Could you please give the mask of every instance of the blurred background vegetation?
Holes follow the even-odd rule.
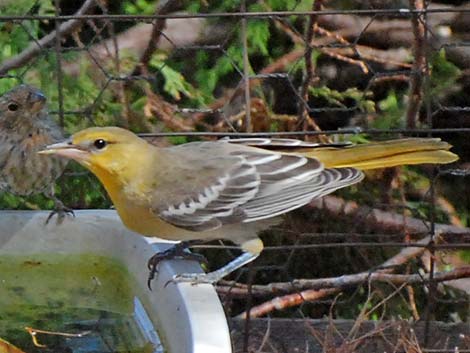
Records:
[[[410,110],[410,88],[418,75],[415,56],[419,49],[409,17],[397,13],[379,12],[410,6],[408,1],[366,1],[344,0],[325,1],[299,0],[246,0],[246,10],[252,12],[275,11],[294,11],[290,16],[252,17],[246,21],[246,29],[239,17],[205,17],[153,20],[142,18],[138,20],[93,18],[82,21],[76,29],[62,35],[59,58],[56,40],[48,41],[32,59],[4,70],[2,65],[56,29],[56,22],[50,19],[25,19],[0,22],[0,94],[22,82],[38,86],[48,98],[49,109],[69,135],[88,126],[118,125],[140,132],[204,131],[215,132],[253,131],[262,132],[339,130],[337,135],[307,137],[322,140],[346,140],[359,143],[375,140],[417,135],[426,137],[429,133],[406,133],[405,128],[469,128],[470,49],[461,43],[468,39],[470,21],[468,12],[431,13],[426,16],[427,39],[424,52],[424,79],[418,83],[421,95],[414,115]],[[436,222],[467,226],[470,206],[466,177],[438,176],[435,168],[427,167],[397,168],[372,174],[361,185],[336,193],[343,198],[355,200],[361,204],[393,210],[424,219],[434,212]],[[258,273],[257,281],[283,280],[301,277],[318,277],[361,271],[390,257],[397,249],[379,251],[335,248],[295,252],[296,261],[288,273]],[[242,8],[240,1],[203,1],[99,0],[87,12],[92,14],[146,15],[176,13],[180,16],[191,14],[236,13]],[[110,208],[111,204],[102,188],[93,176],[71,162],[67,171],[57,183],[57,195],[68,206],[74,208]],[[29,15],[44,16],[75,14],[85,1],[58,1],[58,9],[53,0],[0,1],[1,16]],[[346,231],[352,225],[339,218],[326,223],[327,216],[304,210],[296,213],[290,226],[301,233]],[[25,199],[2,193],[0,200],[1,209],[52,209],[53,203],[40,195]],[[460,167],[465,168],[469,141],[464,134],[441,133],[431,134],[443,138],[455,145],[454,151],[461,156]],[[362,14],[306,16],[299,12],[320,8],[323,4],[327,10],[377,10],[379,14],[368,13]],[[353,317],[368,291],[363,287],[352,306],[346,301],[339,316]],[[264,237],[270,245],[295,243],[300,236],[272,236]],[[174,137],[170,138],[150,138],[151,142],[162,145],[192,141],[196,137]],[[250,80],[250,108],[245,105],[243,76],[244,70],[256,77]],[[285,261],[282,254],[269,253],[260,258],[260,266]],[[464,1],[448,1],[430,4],[440,8],[468,8]],[[314,24],[311,39],[310,74],[305,63],[309,24]],[[228,259],[224,255],[207,253],[214,268]],[[398,304],[390,311],[392,316],[409,314],[409,308]],[[327,313],[329,306],[306,309],[313,317]],[[430,186],[434,177],[437,202],[430,203]],[[425,288],[420,288],[416,295],[422,308],[425,302]],[[302,265],[313,258],[316,264],[313,269]],[[246,125],[246,108],[252,117],[250,126]],[[244,59],[243,37],[247,41],[247,53]],[[441,317],[458,310],[446,308]],[[241,305],[234,300],[234,312]],[[443,109],[446,107],[463,107],[467,109]],[[414,268],[422,266],[417,258]]]

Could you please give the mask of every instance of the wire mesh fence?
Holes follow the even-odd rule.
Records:
[[[467,158],[470,109],[469,85],[470,44],[469,39],[470,7],[464,2],[435,3],[420,0],[400,1],[243,1],[239,2],[123,1],[112,2],[88,0],[79,2],[44,1],[0,4],[0,87],[2,91],[24,82],[39,86],[49,99],[50,111],[69,133],[91,125],[118,125],[131,128],[158,145],[229,136],[279,136],[328,142],[348,140],[355,142],[410,136],[439,137],[451,143],[461,160],[453,166],[389,169],[373,173],[360,185],[311,202],[309,206],[286,216],[285,222],[262,237],[267,246],[259,260],[216,286],[229,316],[247,319],[238,332],[237,351],[284,351],[270,342],[266,330],[261,343],[250,341],[258,317],[299,319],[308,326],[311,319],[328,318],[323,329],[309,327],[307,335],[326,351],[334,347],[350,351],[366,347],[366,341],[379,337],[385,350],[448,351],[470,351],[468,329],[455,340],[436,333],[435,321],[468,323],[470,303],[469,230],[467,226],[470,205]],[[109,207],[105,194],[88,173],[72,168],[59,182],[59,192],[74,208]],[[370,327],[370,320],[388,325],[398,317],[423,322],[422,335],[413,338],[404,326],[393,341],[383,337],[384,328]],[[214,244],[202,250],[215,269],[238,251],[227,245]],[[355,320],[347,334],[334,327],[340,318]],[[18,206],[17,202],[4,201],[4,206]],[[354,331],[362,325],[369,328],[367,332]]]

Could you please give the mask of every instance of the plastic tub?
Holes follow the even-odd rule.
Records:
[[[45,211],[0,211],[0,256],[26,256],[33,261],[35,257],[42,258],[48,254],[68,255],[93,254],[114,259],[121,263],[135,280],[138,295],[134,298],[133,312],[145,337],[157,347],[163,340],[165,352],[176,353],[228,353],[232,351],[228,326],[221,303],[212,285],[171,284],[164,286],[175,273],[202,271],[196,262],[178,260],[166,261],[161,263],[157,280],[153,280],[151,292],[147,287],[147,260],[154,253],[165,249],[172,245],[153,238],[146,238],[125,229],[114,210],[86,210],[75,212],[76,218],[68,217],[58,226],[54,217],[46,226],[45,221],[49,213]],[[163,350],[155,348],[155,353]]]

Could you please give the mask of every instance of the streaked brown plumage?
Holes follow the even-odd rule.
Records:
[[[48,113],[44,94],[35,87],[22,84],[3,94],[0,98],[0,190],[5,191],[21,196],[26,196],[41,193],[54,200],[56,211],[69,211],[54,195],[54,182],[61,175],[68,161],[59,157],[50,158],[36,153],[46,145],[64,138],[63,130],[51,119]]]

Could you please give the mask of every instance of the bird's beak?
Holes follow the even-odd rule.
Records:
[[[38,91],[37,91],[33,93],[32,93],[29,98],[31,103],[31,109],[33,113],[35,113],[41,110],[45,105],[47,100],[45,96],[42,92]]]
[[[42,150],[37,153],[42,154],[52,154],[72,159],[79,161],[83,161],[87,160],[89,156],[89,152],[88,152],[79,146],[73,144],[71,140],[66,140],[66,141],[49,145]]]

